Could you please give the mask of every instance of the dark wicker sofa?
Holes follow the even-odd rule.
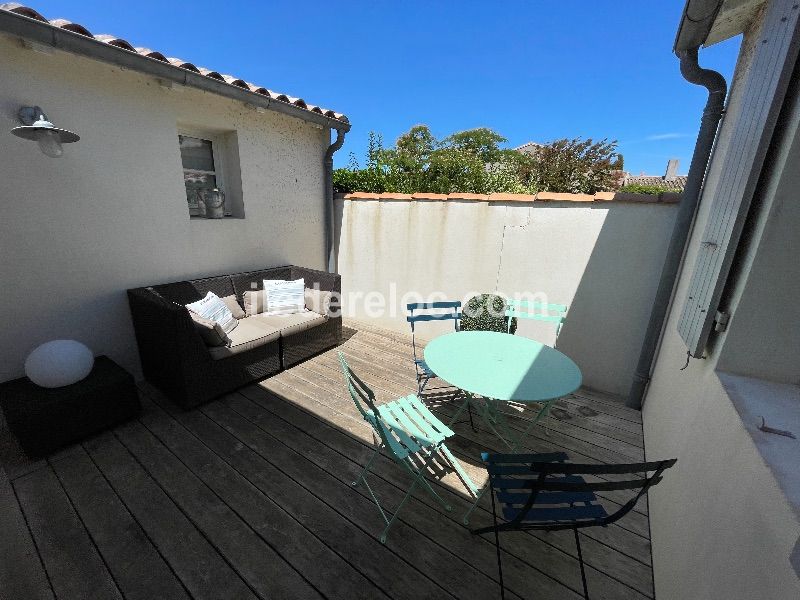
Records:
[[[209,290],[222,297],[234,294],[241,305],[243,292],[263,289],[263,279],[305,279],[306,287],[318,286],[320,290],[341,293],[341,279],[339,275],[296,266],[286,266],[230,275],[224,275],[127,290],[132,318],[145,379],[184,408],[194,407],[251,382],[263,379],[341,342],[342,326],[340,316],[329,316],[322,323],[223,358],[214,358],[196,329],[185,305],[204,297]]]

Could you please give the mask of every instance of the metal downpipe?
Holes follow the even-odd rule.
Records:
[[[727,85],[723,76],[718,72],[700,67],[698,63],[698,48],[676,52],[680,60],[680,72],[688,82],[705,87],[709,91],[686,183],[673,230],[637,366],[626,403],[630,407],[640,409],[647,386],[650,380],[653,361],[665,323],[666,314],[671,303],[675,285],[698,204],[709,160],[716,136],[718,125],[724,112]]]
[[[336,151],[340,149],[345,140],[345,131],[341,129],[336,129],[337,136],[335,140],[328,148],[325,153],[324,164],[325,206],[324,212],[325,218],[325,256],[324,258],[327,271],[332,273],[336,272],[336,258],[334,254],[335,224],[335,214],[333,184],[333,156]]]

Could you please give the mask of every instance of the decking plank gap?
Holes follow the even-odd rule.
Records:
[[[202,412],[229,431],[235,432],[236,437],[272,464],[285,472],[318,498],[323,498],[343,516],[355,524],[367,534],[377,538],[383,527],[378,511],[366,497],[354,492],[351,486],[337,479],[330,473],[314,464],[309,458],[296,452],[249,420],[219,402],[212,402],[202,407]],[[393,530],[386,545],[420,571],[438,583],[445,590],[461,589],[459,597],[480,599],[496,593],[495,586],[477,571],[447,549],[431,543],[432,539],[410,528],[404,528],[401,521]],[[439,568],[443,561],[442,553],[449,558],[445,562],[450,566],[447,570]]]
[[[107,565],[127,600],[158,598],[164,600],[190,598],[188,591],[176,577],[149,539],[86,453],[82,452],[68,460],[55,461],[51,466]]]
[[[298,451],[307,451],[311,455],[311,448],[316,448],[312,456],[324,468],[333,470],[339,467],[340,477],[344,482],[355,476],[370,454],[369,448],[354,440],[337,428],[306,413],[306,421],[299,416],[300,408],[287,415],[285,406],[270,414],[264,412],[265,404],[258,402],[258,410],[249,409],[238,399],[228,396],[224,402],[240,411],[245,410],[261,425],[275,430],[274,434],[297,445]],[[549,537],[541,534],[537,538],[523,543],[519,547],[524,549],[523,554],[527,556],[529,568],[543,561],[548,565],[548,574],[558,578],[563,582],[580,588],[579,573],[574,557],[553,550],[564,550],[557,545],[548,545],[542,541]],[[435,502],[422,493],[414,494],[415,500],[426,505],[427,510],[401,514],[401,520],[415,523],[430,511],[438,512],[450,520],[453,531],[464,534],[468,533],[460,522],[460,518],[467,506],[464,498],[450,491],[439,490],[458,509],[453,513],[447,513]],[[377,490],[384,489],[390,494],[398,494],[403,487],[402,474],[387,460],[380,460],[381,468],[376,470],[377,476],[387,483],[395,485],[393,490],[379,480],[373,487]],[[648,567],[631,562],[632,571],[640,571],[639,575],[632,576],[638,585],[649,591],[650,571]],[[490,556],[483,556],[475,550],[474,539],[467,535],[465,540],[470,540],[472,551],[466,545],[460,555],[473,556],[482,565],[491,565]],[[615,587],[604,580],[605,574],[597,572],[590,572],[590,579],[595,579],[595,589]],[[574,552],[571,535],[548,536],[566,542],[565,546]],[[600,555],[592,547],[586,555],[597,557],[609,555],[609,548],[605,547]],[[620,598],[629,597],[624,589],[616,588],[611,596]],[[319,441],[325,442],[325,450],[319,447]],[[489,542],[487,549],[492,550]]]
[[[50,578],[56,598],[123,598],[118,587],[52,470],[48,467],[35,471],[15,480],[13,484]]]
[[[196,410],[184,413],[176,412],[173,416],[187,429],[199,437],[221,457],[249,479],[252,484],[298,518],[328,545],[381,587],[392,598],[414,600],[420,597],[451,597],[449,593],[426,576],[419,573],[412,566],[386,546],[380,544],[374,536],[364,535],[362,530],[327,503],[325,499],[317,497],[239,438],[235,427],[217,423],[202,412]],[[167,401],[154,397],[157,404],[166,410],[170,410]],[[374,518],[371,524],[374,528],[380,527],[380,518]],[[405,583],[410,580],[416,581],[412,589]],[[385,577],[386,572],[393,573],[392,577]]]
[[[51,584],[28,524],[22,512],[15,492],[4,468],[0,465],[0,541],[0,598],[8,599],[23,598],[33,600],[45,600],[54,598]]]
[[[264,388],[271,389],[286,383],[298,389],[305,390],[305,395],[313,400],[317,396],[324,397],[323,403],[331,406],[343,414],[352,416],[358,422],[352,403],[340,383],[337,389],[335,381],[317,373],[313,376],[305,375],[302,368],[296,368],[289,372],[284,372],[279,376],[263,382]],[[571,454],[576,451],[583,454],[589,462],[597,462],[592,456],[597,456],[607,463],[629,462],[632,457],[627,457],[563,434],[559,431],[552,429],[548,420],[548,429],[534,428],[522,443],[529,446],[539,440],[545,443],[546,449],[533,450],[543,452],[553,451],[554,447],[567,450]],[[463,451],[461,458],[468,461],[466,467],[468,472],[484,474],[483,465],[474,459],[483,450],[503,451],[494,435],[484,430],[478,423],[480,433],[474,434],[465,426],[451,442],[453,448]],[[452,394],[448,391],[447,401],[432,407],[434,413],[439,413],[446,423],[454,410],[450,397]],[[468,448],[465,444],[479,436],[483,438],[482,448]],[[383,394],[378,395],[380,401],[396,397],[394,393],[383,390]],[[511,419],[510,424],[517,434],[521,433],[518,419]],[[621,477],[612,475],[604,475],[602,479],[615,480]],[[381,392],[380,381],[375,387],[376,392]],[[624,498],[623,503],[628,500],[628,495],[616,494]],[[603,493],[602,498],[612,498],[611,494]],[[317,389],[326,391],[324,396],[318,393]],[[404,390],[398,393],[404,395],[408,390]]]
[[[259,489],[211,448],[177,421],[159,409],[159,413],[152,410],[141,421],[160,441],[177,455],[199,477],[210,487],[277,552],[299,572],[305,574],[311,584],[328,598],[344,597],[368,600],[387,596],[367,578],[328,547],[307,528]],[[148,398],[144,403],[148,405],[153,401]]]
[[[0,565],[0,598],[10,589],[14,598],[94,597],[235,599],[260,598],[351,598],[355,600],[485,599],[499,596],[493,536],[474,537],[460,521],[469,503],[464,488],[443,459],[437,466],[436,491],[455,508],[450,513],[421,488],[414,491],[384,545],[377,540],[384,524],[367,491],[350,485],[373,451],[371,432],[347,395],[336,354],[340,350],[384,402],[417,390],[409,335],[347,320],[343,344],[263,381],[190,411],[180,410],[147,382],[139,383],[144,411],[136,420],[37,461],[24,458],[0,420],[0,530],[12,533],[0,539],[0,550],[14,551],[14,573]],[[537,424],[521,444],[520,452],[565,451],[572,461],[596,464],[642,460],[641,414],[608,395],[583,388],[559,401],[546,427]],[[624,519],[605,528],[590,528],[580,532],[591,597],[621,600],[647,600],[654,597],[646,497]],[[581,595],[580,573],[572,532],[529,532],[503,536],[504,567],[508,598],[578,599]],[[502,443],[479,421],[476,432],[461,421],[448,445],[473,479],[481,484],[486,472],[478,457],[481,451],[503,451]],[[369,483],[390,510],[397,504],[411,481],[386,455],[376,459]],[[424,401],[446,422],[457,408],[456,389],[434,379]],[[513,432],[519,432],[535,412],[504,404]],[[482,526],[492,520],[487,497],[473,513],[471,526]],[[624,492],[604,492],[599,500],[613,511],[630,498]],[[618,476],[605,475],[593,479],[615,480]]]
[[[161,444],[140,422],[133,422],[120,428],[115,432],[118,438],[163,490],[192,522],[212,543],[220,554],[255,594],[262,598],[291,597],[301,599],[322,597],[319,593],[276,552],[210,488],[204,483],[166,447]]]
[[[110,484],[156,545],[194,598],[213,600],[237,600],[257,597],[223,559],[213,546],[147,473],[116,437],[110,432],[86,442],[85,448],[95,464],[105,475]]]

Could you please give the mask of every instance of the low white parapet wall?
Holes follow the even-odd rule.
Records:
[[[476,293],[490,292],[569,305],[569,314],[557,340],[552,323],[520,321],[518,333],[556,346],[579,363],[588,387],[614,394],[626,394],[638,357],[680,198],[676,193],[657,196],[605,193],[593,195],[540,193],[536,195],[496,194],[355,194],[336,196],[338,270],[342,276],[344,315],[402,332],[410,332],[405,309],[406,302],[449,298],[463,301]],[[448,330],[443,323],[423,323],[422,336],[429,338]]]

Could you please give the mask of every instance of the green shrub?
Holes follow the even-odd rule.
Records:
[[[505,333],[509,332],[509,317],[505,316],[507,305],[505,299],[500,296],[492,294],[483,294],[470,298],[462,309],[461,331],[491,331]],[[517,318],[512,318],[510,333],[515,333],[517,326]]]
[[[650,185],[630,184],[621,187],[619,191],[628,193],[652,195],[658,195],[664,192],[675,193],[679,193],[683,190],[676,188],[663,188],[658,186]]]
[[[508,140],[488,128],[478,128],[456,133],[438,140],[426,125],[416,125],[399,137],[394,147],[384,149],[381,136],[371,131],[365,166],[361,167],[352,154],[348,167],[334,171],[334,189],[338,192],[452,193],[457,192],[484,194],[503,192],[510,193],[533,194],[540,190],[556,192],[589,193],[613,188],[616,183],[615,171],[622,167],[622,157],[616,152],[616,141],[568,140],[559,140],[540,146],[532,154],[499,147]]]

